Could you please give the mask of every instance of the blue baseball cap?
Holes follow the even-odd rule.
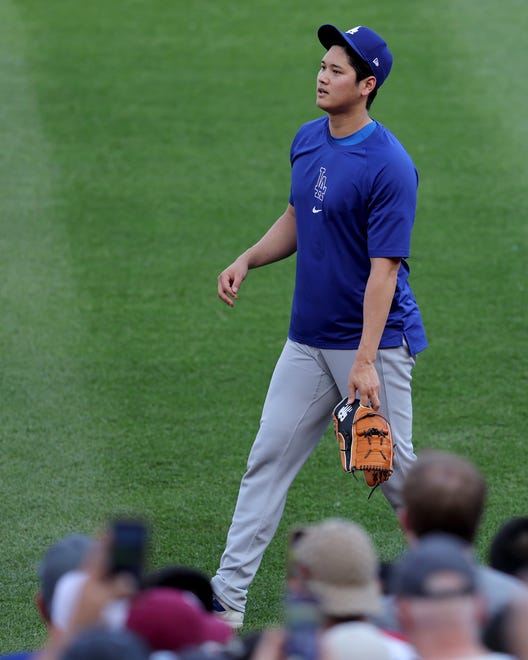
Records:
[[[388,76],[392,67],[393,57],[385,41],[375,32],[367,27],[358,26],[344,32],[333,25],[325,24],[318,29],[318,37],[322,45],[327,49],[331,48],[333,45],[348,46],[365,62],[369,65],[376,79],[377,87],[381,86]]]
[[[396,596],[435,599],[441,599],[476,594],[478,589],[478,580],[476,566],[469,546],[459,538],[450,535],[438,533],[431,533],[422,537],[408,550],[400,561],[395,564],[392,570],[391,590]]]

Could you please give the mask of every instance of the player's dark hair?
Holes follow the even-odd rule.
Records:
[[[371,76],[375,76],[370,66],[363,60],[349,47],[345,45],[345,50],[351,65],[354,69],[356,73],[357,82],[365,79]],[[377,94],[378,87],[376,86],[367,98],[366,109],[369,110]]]

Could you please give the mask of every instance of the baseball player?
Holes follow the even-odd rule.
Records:
[[[390,420],[395,444],[394,475],[380,487],[393,509],[399,509],[401,479],[415,458],[412,442],[411,372],[417,355],[427,344],[420,313],[408,281],[411,231],[414,224],[418,178],[413,162],[396,138],[368,114],[372,101],[389,74],[393,58],[383,38],[363,25],[344,32],[332,25],[322,25],[317,36],[326,50],[317,76],[316,103],[325,115],[300,127],[291,146],[291,192],[286,210],[256,244],[249,248],[218,276],[218,296],[232,308],[249,270],[297,254],[296,277],[288,337],[273,374],[264,405],[260,427],[250,453],[220,566],[212,581],[216,610],[235,627],[242,626],[248,589],[280,521],[290,485],[328,427],[333,406],[346,395],[385,414]]]

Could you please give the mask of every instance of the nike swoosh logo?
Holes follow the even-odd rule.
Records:
[[[314,206],[312,209],[312,213],[314,213],[314,214],[322,212],[323,209],[318,209]]]

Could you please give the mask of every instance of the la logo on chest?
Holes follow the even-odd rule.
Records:
[[[326,168],[321,167],[319,171],[317,182],[314,189],[314,198],[319,201],[314,204],[312,209],[312,213],[316,214],[322,212],[322,203],[327,190],[327,185]]]

